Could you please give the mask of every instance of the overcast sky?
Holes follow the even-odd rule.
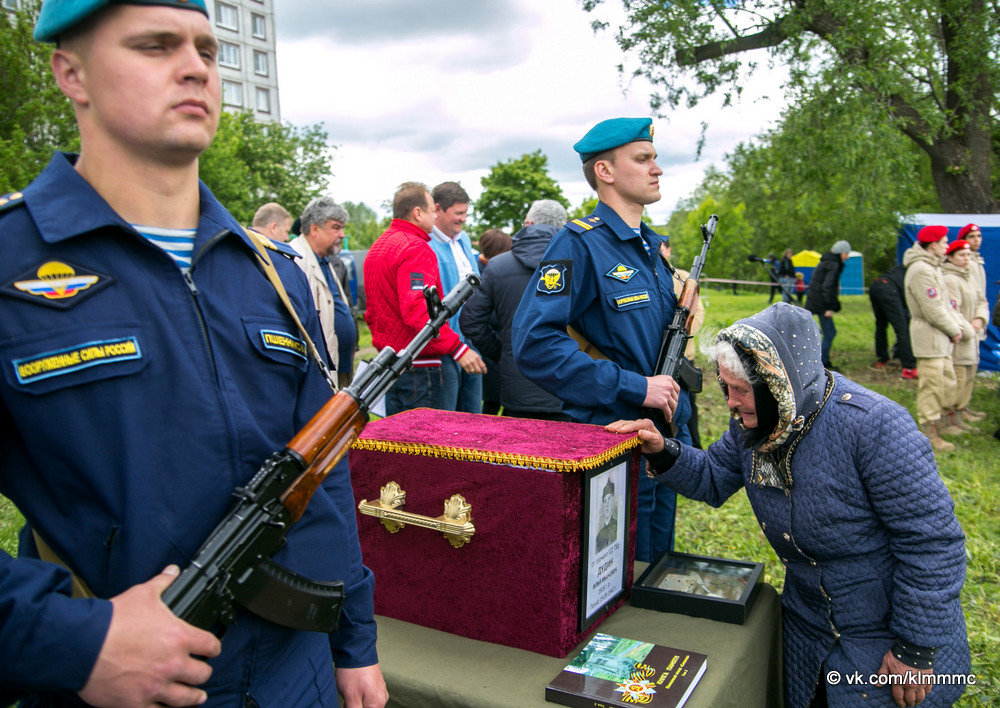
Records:
[[[275,3],[281,119],[297,125],[322,124],[336,148],[329,192],[340,201],[363,202],[381,212],[399,183],[413,179],[432,186],[444,180],[459,181],[475,200],[482,191],[480,180],[494,164],[540,149],[549,159],[549,171],[574,207],[593,194],[584,180],[572,145],[596,122],[614,116],[650,116],[648,83],[623,78],[616,68],[624,59],[608,30],[595,34],[589,24],[595,19],[617,20],[621,12],[618,0],[610,0],[596,13],[585,13],[577,0],[363,0],[287,0]],[[678,201],[691,193],[707,168],[742,141],[772,125],[783,107],[780,91],[768,72],[762,70],[737,106],[720,111],[716,100],[654,120],[662,200],[648,209],[656,223],[666,221]],[[704,120],[709,126],[703,155],[696,161],[696,142]]]

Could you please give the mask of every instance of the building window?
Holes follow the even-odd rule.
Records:
[[[219,50],[218,61],[219,65],[236,69],[240,69],[240,49],[237,45],[226,42],[219,42]]]
[[[227,105],[243,107],[243,86],[241,83],[224,80],[222,81],[223,103]]]
[[[270,93],[268,89],[260,88],[256,88],[256,108],[258,112],[269,113],[271,112],[270,101]]]
[[[19,0],[2,0],[2,4],[1,2],[0,5],[4,9],[11,10],[15,10],[19,9]]]
[[[261,39],[266,39],[266,30],[265,17],[254,13],[251,15],[252,21],[252,36]]]
[[[215,8],[216,20],[216,24],[220,27],[236,31],[239,31],[238,14],[238,10],[235,6],[220,2],[216,2]]]
[[[269,76],[269,67],[268,54],[265,52],[254,50],[253,56],[254,58],[254,70],[257,75],[264,76]]]

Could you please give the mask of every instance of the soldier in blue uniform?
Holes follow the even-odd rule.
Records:
[[[174,617],[159,597],[224,514],[234,488],[247,482],[269,454],[286,444],[332,394],[318,368],[307,356],[305,340],[257,263],[255,242],[197,179],[198,156],[214,137],[221,107],[216,45],[203,0],[45,0],[36,28],[36,39],[59,42],[51,60],[55,79],[73,104],[82,137],[79,156],[59,154],[24,191],[0,197],[0,489],[27,518],[18,558],[0,554],[0,699],[31,705],[168,705],[337,706],[339,689],[349,706],[383,706],[387,697],[376,657],[371,574],[362,564],[346,460],[331,473],[274,561],[313,580],[343,580],[346,597],[339,631],[330,635],[286,629],[241,609],[223,641]],[[323,341],[307,285],[287,246],[272,243],[274,265],[311,340]],[[55,555],[74,573],[39,558]]]
[[[524,294],[511,328],[515,360],[524,375],[563,401],[562,411],[578,422],[604,424],[629,416],[641,417],[642,407],[659,409],[678,426],[680,436],[686,435],[687,400],[671,376],[652,376],[664,329],[670,324],[677,301],[671,278],[658,254],[661,237],[640,220],[645,206],[660,200],[658,176],[663,173],[655,161],[652,121],[647,118],[616,118],[597,123],[574,147],[583,162],[583,172],[601,200],[591,216],[571,221],[553,237],[533,281]],[[661,491],[644,473],[640,475],[636,558],[648,562],[672,546],[675,494]]]

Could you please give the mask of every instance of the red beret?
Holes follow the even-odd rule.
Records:
[[[970,223],[960,229],[957,236],[958,239],[962,239],[969,233],[973,231],[980,231],[980,228],[975,223]]]
[[[947,247],[946,255],[949,255],[956,251],[963,249],[971,249],[970,244],[966,241],[962,239],[958,239],[952,243]]]
[[[948,231],[947,227],[940,225],[929,225],[922,228],[918,233],[917,240],[922,243],[932,243],[938,241],[947,236]]]

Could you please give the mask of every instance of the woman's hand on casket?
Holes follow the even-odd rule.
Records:
[[[640,452],[647,455],[659,453],[664,449],[665,440],[650,419],[640,419],[631,421],[625,420],[619,420],[605,426],[606,431],[622,434],[636,434],[641,441]]]

